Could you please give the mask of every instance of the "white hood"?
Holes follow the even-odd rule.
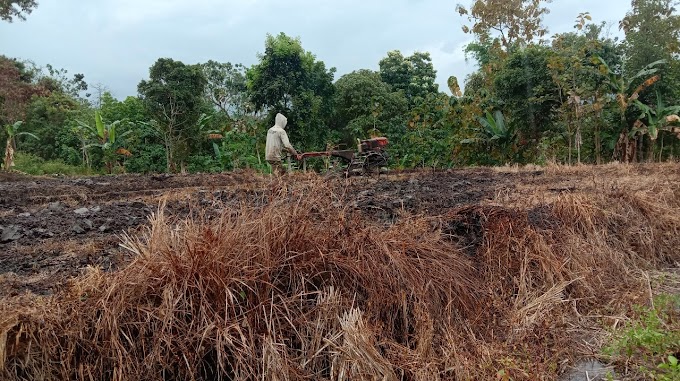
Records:
[[[287,118],[283,115],[281,113],[277,113],[276,117],[275,118],[275,125],[284,129],[286,129],[285,128],[287,124]]]

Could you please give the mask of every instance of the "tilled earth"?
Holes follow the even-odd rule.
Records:
[[[130,255],[120,246],[122,234],[134,235],[148,223],[148,217],[162,207],[167,214],[181,218],[194,213],[215,215],[244,203],[254,205],[265,203],[272,193],[271,178],[248,172],[237,173],[180,175],[129,175],[82,178],[32,177],[15,174],[0,174],[0,295],[11,296],[27,292],[49,294],[89,266],[99,266],[106,270],[116,269],[130,261]],[[357,209],[376,222],[389,224],[403,214],[443,215],[450,209],[490,202],[503,202],[511,205],[514,199],[522,199],[527,190],[542,188],[547,195],[603,186],[587,172],[558,177],[542,171],[503,171],[487,169],[463,169],[444,171],[417,171],[373,178],[354,178],[348,181],[336,179],[332,184],[350,207]],[[289,178],[290,182],[307,181],[313,177],[301,174]],[[644,176],[649,170],[642,167],[633,169],[635,176]],[[535,212],[537,220],[541,220],[542,211],[539,207]],[[680,171],[674,166],[674,179]]]

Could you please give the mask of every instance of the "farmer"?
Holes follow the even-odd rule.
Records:
[[[282,164],[282,150],[285,149],[299,160],[300,156],[290,143],[285,128],[287,124],[287,118],[278,112],[275,118],[275,125],[268,130],[266,142],[265,157],[266,161],[272,166],[272,173],[279,175],[283,175],[286,173]]]

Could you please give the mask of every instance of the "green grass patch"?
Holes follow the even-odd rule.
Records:
[[[51,175],[55,174],[72,176],[81,175],[87,175],[96,174],[96,172],[90,169],[80,166],[73,166],[57,160],[51,160],[47,161],[35,155],[24,153],[17,153],[15,157],[15,167],[12,169],[32,175]]]
[[[680,380],[680,366],[677,361],[680,356],[680,295],[661,295],[654,299],[654,307],[636,307],[633,320],[619,331],[615,332],[610,344],[604,348],[604,354],[611,357],[612,361],[633,372],[642,379],[665,381]]]

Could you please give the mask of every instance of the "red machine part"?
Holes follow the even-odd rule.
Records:
[[[382,151],[383,148],[387,146],[389,142],[386,137],[377,137],[370,139],[364,140],[360,140],[358,146],[359,152],[376,151]]]

